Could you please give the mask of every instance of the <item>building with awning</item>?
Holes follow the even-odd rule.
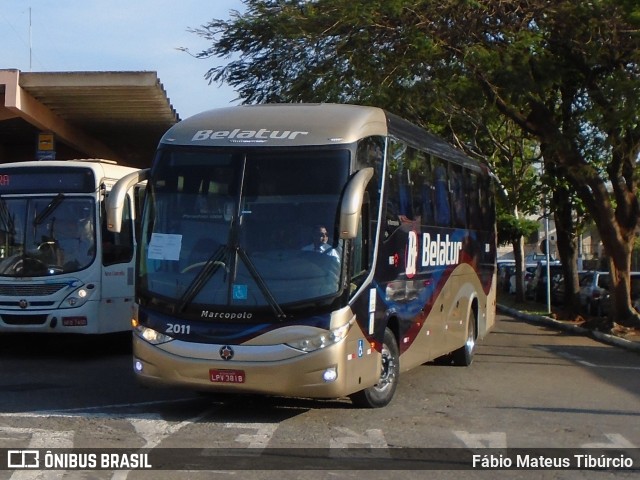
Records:
[[[148,71],[116,72],[24,72],[14,69],[0,70],[0,163],[42,159],[103,158],[113,160],[122,165],[142,168],[150,166],[158,142],[166,130],[179,121],[179,117],[172,105],[156,73]]]

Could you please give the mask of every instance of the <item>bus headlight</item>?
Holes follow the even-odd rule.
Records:
[[[332,330],[298,340],[286,343],[290,347],[306,352],[310,352],[331,346],[339,342],[345,338],[351,326],[352,322],[350,322],[342,326]]]
[[[140,337],[151,344],[156,345],[168,342],[174,340],[173,337],[157,331],[139,324],[134,328],[134,332]]]
[[[95,290],[95,284],[88,284],[78,288],[69,294],[61,303],[60,308],[73,308],[81,306],[85,304],[91,296]]]

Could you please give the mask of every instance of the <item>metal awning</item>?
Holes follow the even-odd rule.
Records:
[[[123,165],[146,167],[150,165],[159,140],[165,131],[177,122],[179,118],[155,72],[21,72],[17,70],[0,70],[0,163],[37,159],[38,133],[54,133],[56,159],[83,158],[105,158],[114,160]]]

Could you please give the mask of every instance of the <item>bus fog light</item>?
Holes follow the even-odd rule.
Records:
[[[323,374],[323,380],[328,383],[334,382],[337,378],[337,371],[336,367],[332,367],[327,369],[326,369]]]
[[[143,371],[143,364],[140,360],[136,359],[134,359],[134,365],[133,363],[134,369],[134,371],[139,373]]]

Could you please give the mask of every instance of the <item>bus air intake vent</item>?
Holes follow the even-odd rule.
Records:
[[[47,319],[47,315],[15,315],[3,314],[2,319],[6,324],[11,325],[41,325],[45,323]]]
[[[51,295],[66,287],[67,283],[58,283],[56,284],[24,285],[18,285],[4,284],[0,285],[0,295],[5,296],[44,296]]]

